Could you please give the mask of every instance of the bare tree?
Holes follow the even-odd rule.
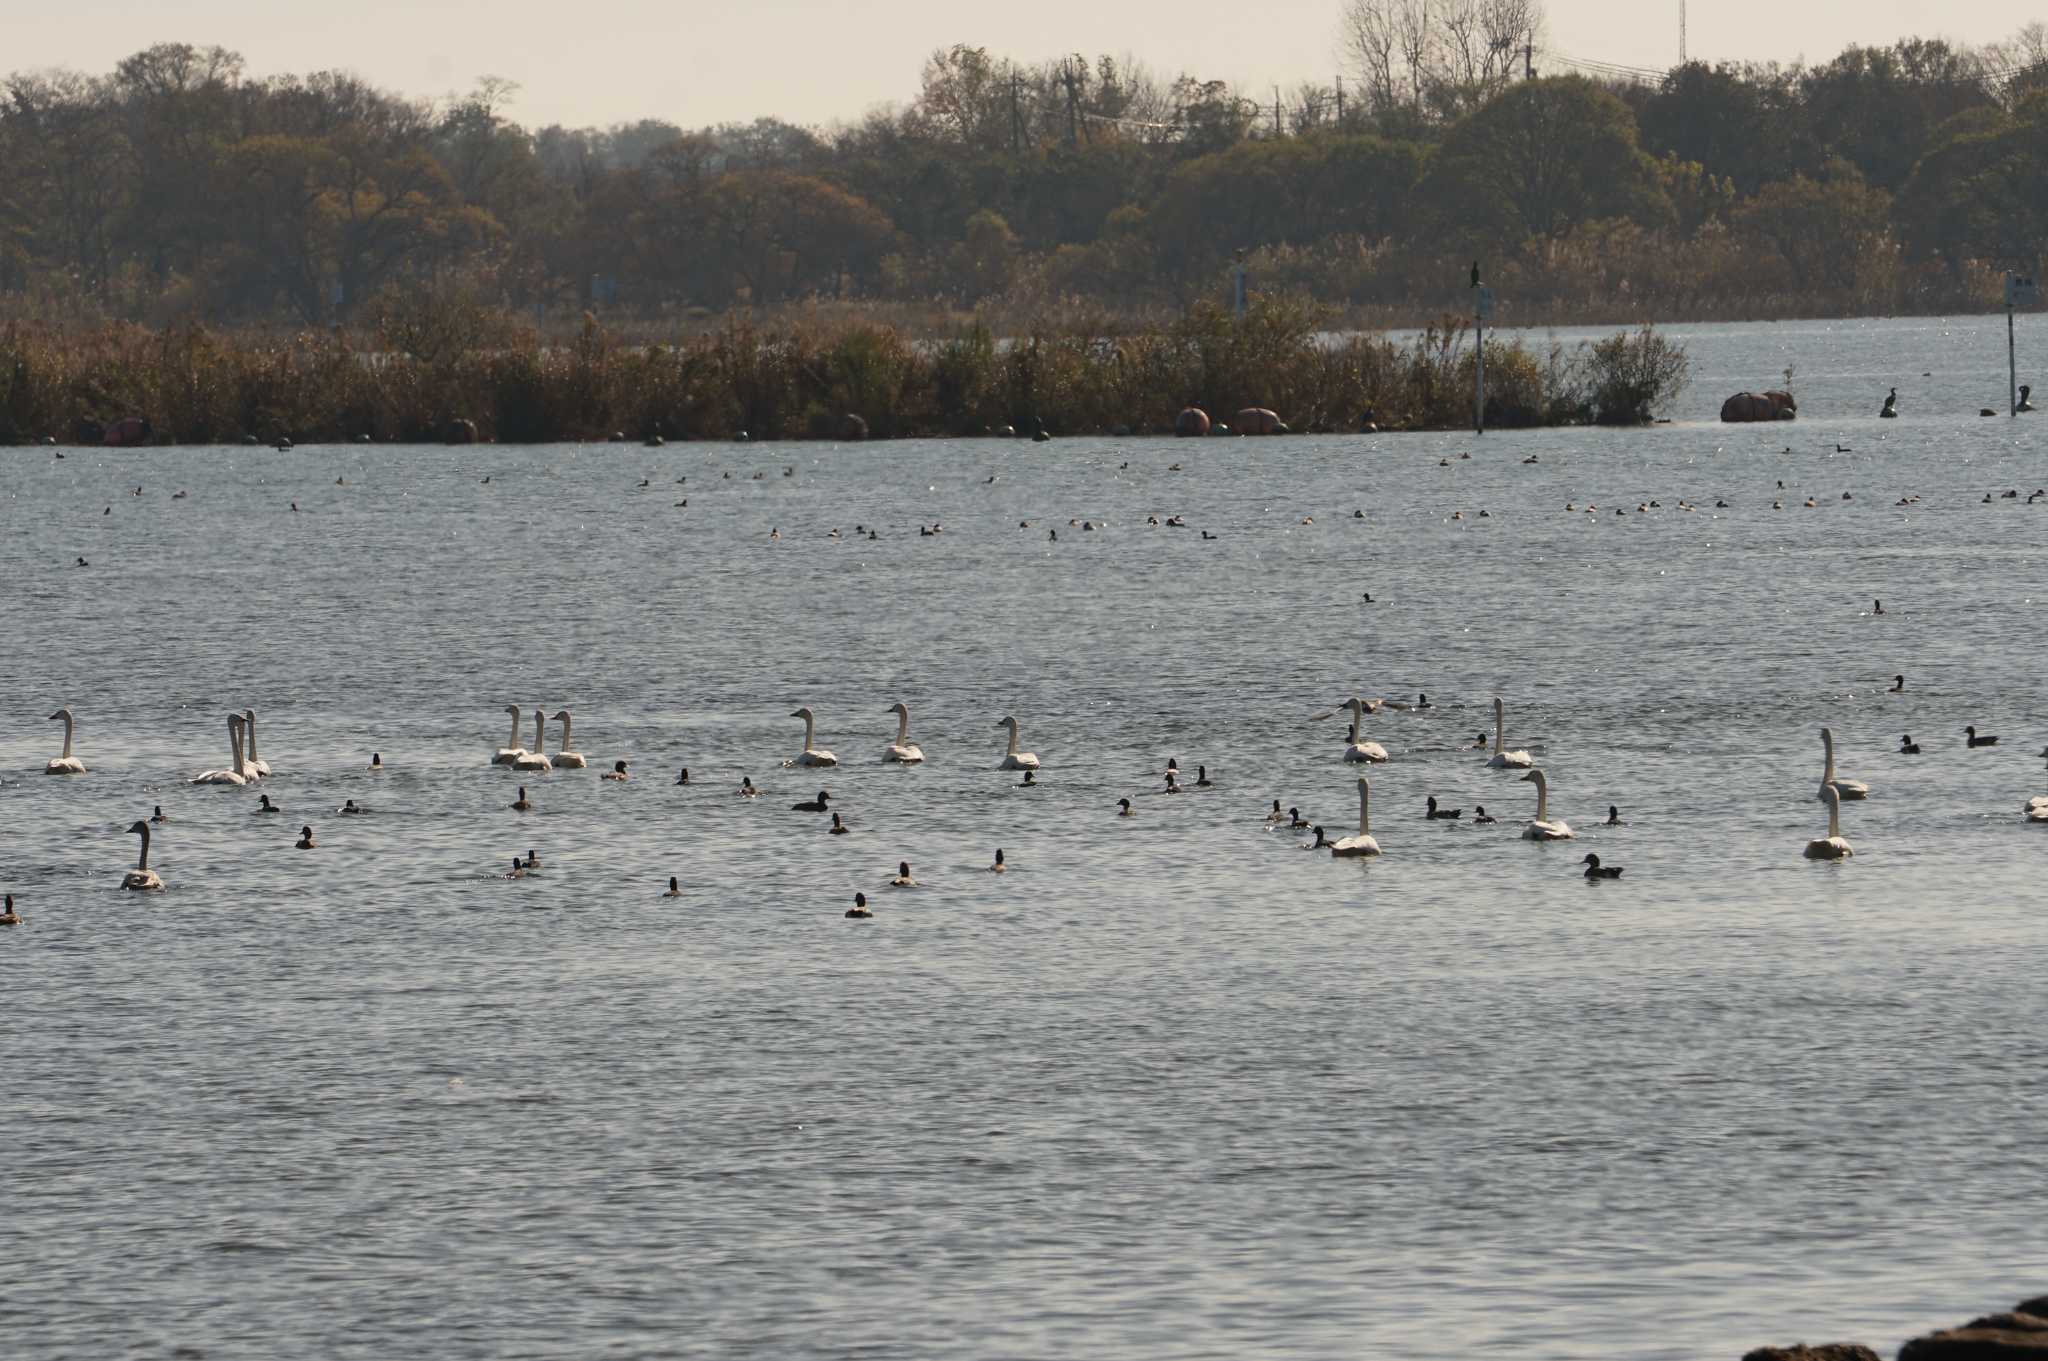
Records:
[[[1542,0],[1346,0],[1340,23],[1340,43],[1362,85],[1366,106],[1378,110],[1404,106],[1451,118],[1484,102],[1517,76],[1524,48],[1540,46],[1543,26]]]

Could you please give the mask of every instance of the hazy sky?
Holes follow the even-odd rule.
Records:
[[[347,68],[384,87],[414,95],[441,95],[493,73],[524,87],[512,114],[526,124],[598,124],[655,116],[688,126],[774,115],[805,124],[852,118],[876,104],[906,101],[915,91],[922,60],[933,48],[963,42],[1033,62],[1068,52],[1131,54],[1165,77],[1186,72],[1235,83],[1260,96],[1274,84],[1328,79],[1342,68],[1334,36],[1340,0],[1033,0],[1021,4],[981,5],[934,0],[580,0],[320,0],[10,0],[0,71],[66,66],[101,73],[123,56],[159,40],[217,44],[242,52],[253,75]],[[2041,11],[2026,0],[1690,0],[1690,51],[1697,59],[1827,59],[1850,42],[1883,43],[1911,33],[1976,43],[2006,36]],[[1574,57],[1661,68],[1678,58],[1678,0],[1548,0],[1552,46]]]

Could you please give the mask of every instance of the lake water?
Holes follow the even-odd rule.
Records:
[[[30,921],[0,935],[7,1039],[0,1065],[0,1330],[8,1356],[389,1357],[1723,1357],[1800,1338],[1896,1342],[2037,1290],[2048,1230],[2033,1195],[2045,1181],[2043,836],[2020,812],[2048,783],[2041,669],[2048,475],[2040,421],[1977,418],[2003,398],[2004,319],[1682,328],[1700,375],[1668,428],[1470,436],[753,446],[23,450],[0,453],[11,642],[0,654],[0,880]],[[1378,862],[1334,862],[1260,820],[1273,798],[1348,832],[1358,804],[1334,703],[1422,691],[1437,707],[1366,720],[1394,759],[1371,770]],[[524,777],[488,764],[512,704],[571,708],[591,770]],[[1468,748],[1502,695],[1512,745],[1537,746],[1571,844],[1520,841],[1535,791]],[[1808,864],[1824,723],[1872,797],[1843,809],[1853,861]],[[229,758],[224,714],[254,706],[280,818],[252,816],[257,791],[184,783]],[[1773,385],[1790,362],[1805,414],[1789,427],[1708,424],[1729,391]],[[46,779],[60,703],[76,710],[86,777]],[[161,896],[117,891],[153,804]],[[995,769],[1008,713],[1045,764],[1037,789]],[[809,704],[838,769],[790,771]],[[900,699],[928,763],[881,765]],[[854,834],[788,806],[824,786]],[[1215,789],[1158,795],[1169,756]],[[1581,880],[1586,850],[1627,868],[1619,883]],[[547,869],[518,883],[497,876],[530,847]],[[925,887],[880,887],[904,858]],[[1432,792],[1466,818],[1424,821]],[[1965,751],[1966,723],[2005,740]],[[859,888],[877,919],[842,919]],[[1894,384],[1903,418],[1873,419]]]

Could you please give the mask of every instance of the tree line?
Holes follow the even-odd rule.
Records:
[[[1221,295],[1240,251],[1256,290],[1421,319],[1457,300],[1469,260],[1480,257],[1513,315],[1727,316],[1924,310],[1995,303],[1999,270],[2035,268],[2048,209],[2048,28],[1980,50],[1922,38],[1847,50],[1822,65],[1688,63],[1646,83],[1550,74],[1537,0],[1348,0],[1341,32],[1351,78],[1256,99],[1222,81],[1159,77],[1129,59],[1071,57],[1031,65],[962,45],[933,53],[909,102],[827,129],[770,120],[689,130],[655,119],[605,128],[524,127],[512,117],[516,90],[496,79],[439,102],[408,98],[339,72],[255,79],[224,49],[164,43],[124,59],[109,74],[21,73],[6,78],[0,106],[0,314],[17,318],[312,325],[403,324],[410,298],[454,292],[508,311],[674,318],[822,298],[1034,315],[1079,301],[1102,314],[1164,312]]]

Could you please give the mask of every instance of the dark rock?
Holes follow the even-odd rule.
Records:
[[[2048,1361],[2048,1317],[2027,1308],[2048,1305],[2048,1296],[2027,1301],[2020,1310],[1978,1318],[1959,1328],[1940,1331],[1908,1341],[1899,1353],[1899,1361]]]
[[[1745,1355],[1742,1361],[1882,1361],[1876,1352],[1860,1344],[1842,1343],[1813,1346],[1802,1343],[1787,1347],[1767,1347],[1755,1349]]]

